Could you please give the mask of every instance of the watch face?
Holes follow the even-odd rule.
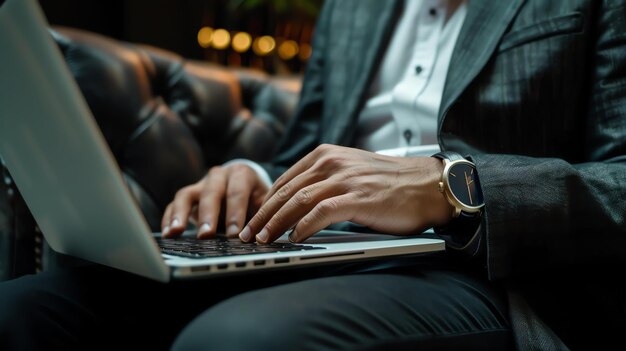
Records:
[[[468,207],[478,207],[483,205],[484,201],[477,173],[474,166],[468,163],[459,162],[452,165],[449,170],[448,177],[449,189],[459,202]]]

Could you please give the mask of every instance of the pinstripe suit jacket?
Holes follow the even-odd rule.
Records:
[[[623,268],[626,260],[626,6],[624,0],[470,0],[466,19],[452,56],[438,121],[438,138],[441,148],[460,152],[471,157],[476,164],[486,202],[480,238],[486,245],[485,265],[491,279],[500,279],[594,263]],[[365,103],[367,89],[376,72],[402,6],[402,1],[357,0],[327,0],[316,30],[313,55],[307,67],[299,109],[287,132],[278,156],[268,170],[275,177],[322,142],[351,146],[359,112]]]

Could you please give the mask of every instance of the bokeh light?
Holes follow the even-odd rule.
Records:
[[[278,54],[281,59],[285,60],[289,60],[296,56],[297,55],[299,51],[299,47],[298,45],[295,41],[291,40],[285,40],[285,41],[281,43],[278,49]]]
[[[229,46],[231,38],[230,34],[227,30],[223,29],[218,29],[213,32],[212,41],[211,46],[212,44],[213,48],[221,50],[225,49]]]
[[[211,44],[211,43],[213,36],[213,29],[210,27],[202,27],[199,31],[197,35],[198,44],[202,47],[204,48],[208,48]]]
[[[299,60],[306,61],[311,57],[312,53],[312,49],[311,45],[307,44],[308,43],[304,43],[300,45],[299,58],[301,59]]]
[[[268,55],[270,53],[275,49],[276,45],[275,39],[268,35],[256,38],[253,43],[253,50],[257,55],[262,56]]]
[[[250,48],[252,41],[250,34],[243,32],[239,32],[233,36],[232,43],[232,48],[237,52],[241,53],[245,52]]]

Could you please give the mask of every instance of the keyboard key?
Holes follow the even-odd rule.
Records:
[[[219,237],[214,239],[202,240],[191,238],[179,238],[169,239],[157,238],[157,241],[163,253],[173,255],[191,258],[202,258],[221,257],[237,255],[262,254],[266,253],[289,252],[305,250],[325,249],[322,247],[318,247],[307,245],[288,243],[274,243],[266,245],[261,245],[254,243],[244,243],[237,239],[230,239]]]

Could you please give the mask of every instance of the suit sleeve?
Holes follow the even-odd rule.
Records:
[[[590,107],[587,116],[584,139],[585,163],[572,164],[560,159],[527,157],[512,155],[470,155],[477,167],[485,198],[485,212],[481,234],[486,243],[486,256],[489,275],[493,280],[514,274],[541,271],[571,265],[625,266],[626,252],[626,6],[621,4],[604,9],[600,15],[598,35],[594,55],[594,70],[591,81]]]
[[[287,127],[286,131],[281,141],[277,155],[271,162],[262,165],[274,181],[291,166],[311,151],[319,144],[321,123],[323,111],[324,89],[324,64],[328,39],[329,24],[334,1],[330,0],[325,2],[317,22],[313,43],[313,51],[305,72],[302,89],[297,110]]]

